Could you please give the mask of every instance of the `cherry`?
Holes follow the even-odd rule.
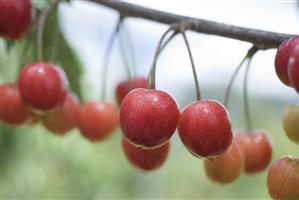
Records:
[[[236,180],[240,175],[243,170],[244,166],[244,158],[240,147],[238,143],[234,137],[233,141],[226,152],[220,156],[216,158],[209,160],[204,160],[205,170],[209,178],[214,181],[223,184],[227,184],[232,182]]]
[[[258,130],[253,133],[238,132],[236,135],[236,139],[240,145],[243,154],[245,159],[245,172],[248,173],[253,173],[263,171],[269,164],[271,160],[272,152],[272,146],[268,137],[268,133],[267,132],[262,130]]]
[[[120,123],[121,129],[125,137],[130,140],[130,142],[136,145],[145,148],[154,148],[159,146],[167,142],[173,134],[176,129],[179,118],[180,112],[177,105],[176,101],[168,94],[160,90],[138,88],[131,91],[123,100],[120,109]]]
[[[167,158],[169,150],[170,145],[170,141],[157,148],[153,149],[143,149],[139,148],[132,144],[124,137],[122,139],[122,147],[125,154],[129,162],[138,169],[145,171],[151,171],[159,168],[163,165]]]
[[[91,141],[100,141],[106,138],[113,133],[114,129],[117,127],[118,123],[118,113],[116,109],[112,104],[99,101],[100,102],[88,102],[82,105],[80,111],[79,123],[79,127],[83,136]]]
[[[299,42],[298,40],[298,45],[295,47],[289,60],[288,66],[289,68],[288,74],[290,79],[290,81],[292,85],[299,95]],[[299,39],[299,36],[298,37]]]
[[[269,193],[273,199],[295,200],[299,200],[299,159],[296,159],[290,156],[285,156],[274,162],[270,168],[268,174],[267,182],[268,188]]]
[[[117,85],[116,90],[116,94],[115,94],[118,104],[120,105],[125,96],[132,90],[138,88],[146,88],[147,86],[147,79],[141,77],[137,77],[130,80],[126,80],[122,81]]]
[[[69,131],[78,125],[79,117],[79,108],[80,110],[79,102],[76,96],[73,94],[69,92],[70,93],[67,93],[63,103],[61,107],[53,112],[48,113],[42,117],[42,121],[45,127],[49,130],[54,133],[61,134],[63,134]]]
[[[32,108],[43,111],[48,111],[54,109],[58,106],[62,104],[65,96],[67,84],[67,80],[65,75],[63,71],[59,68],[52,64],[44,62],[38,62],[26,65],[21,71],[19,75],[18,83],[21,95],[25,102],[29,104]]]
[[[296,36],[292,38],[281,43],[281,44],[277,50],[275,58],[275,67],[276,73],[279,78],[284,84],[288,86],[292,86],[289,76],[289,70],[288,63],[294,48],[299,42],[299,36]]]
[[[18,87],[15,84],[11,83],[5,83],[0,85],[0,120],[7,123],[7,124],[14,125],[18,125],[23,123],[30,119],[31,114],[29,108],[23,101],[20,95]]]
[[[0,3],[0,36],[2,36],[9,39],[16,39],[23,35],[29,27],[31,22],[31,9],[32,9],[30,0],[1,0]]]
[[[192,103],[186,106],[183,111],[180,117],[178,128],[180,138],[185,146],[194,156],[199,157],[213,158],[222,154],[226,151],[231,143],[232,139],[232,135],[231,124],[228,112],[223,105],[218,102],[214,100],[201,100]]]
[[[284,109],[282,117],[282,122],[284,130],[286,134],[290,140],[297,144],[299,144],[299,105],[291,105],[289,106],[288,106]]]
[[[220,156],[216,158],[209,160],[205,160],[204,163],[206,173],[209,178],[214,181],[223,184],[227,184],[232,182],[236,180],[239,176],[243,170],[244,164],[244,158],[242,152],[238,143],[235,138],[234,138],[230,146],[226,152]]]

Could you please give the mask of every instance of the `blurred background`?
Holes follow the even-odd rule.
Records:
[[[191,199],[269,199],[266,184],[266,171],[253,175],[243,175],[235,182],[226,186],[217,185],[209,180],[205,174],[202,160],[193,157],[183,146],[176,134],[173,136],[171,150],[167,161],[163,167],[151,173],[143,173],[134,169],[125,158],[120,145],[121,134],[119,129],[108,139],[100,143],[92,143],[82,138],[76,129],[61,137],[50,133],[40,124],[26,125],[13,129],[0,123],[0,197],[4,199],[131,199]],[[45,33],[45,53],[52,50],[53,26],[58,25],[60,32],[59,61],[69,77],[72,89],[79,95],[82,101],[95,100],[99,99],[103,82],[103,63],[105,47],[118,19],[118,13],[108,8],[87,1],[73,0],[60,3],[55,19],[49,18]],[[286,33],[298,34],[298,1],[234,1],[160,0],[149,1],[137,0],[128,2],[169,12],[247,27]],[[276,76],[274,66],[275,49],[271,50],[259,51],[252,61],[249,82],[249,93],[253,126],[259,129],[266,129],[271,136],[273,145],[273,161],[284,155],[299,156],[299,148],[287,139],[281,124],[281,112],[286,105],[298,103],[298,95],[294,90],[283,85]],[[213,98],[222,102],[226,86],[232,73],[245,55],[251,44],[235,40],[210,35],[187,32],[199,78],[203,98]],[[176,37],[165,50],[159,59],[157,74],[157,88],[167,91],[176,98],[181,109],[189,103],[195,100],[195,92],[190,63],[187,52],[181,37]],[[167,29],[167,25],[140,19],[128,18],[125,23],[132,37],[136,60],[135,75],[147,77],[158,41],[163,33]],[[20,67],[34,57],[30,44],[33,39],[28,36],[12,45],[0,39],[1,82],[15,81]],[[229,108],[234,130],[245,128],[242,91],[243,85],[243,71],[241,71],[233,87]],[[108,101],[115,103],[114,91],[117,83],[127,78],[123,61],[116,43],[110,61],[107,87]],[[35,8],[42,9],[47,4],[46,0],[33,0]]]

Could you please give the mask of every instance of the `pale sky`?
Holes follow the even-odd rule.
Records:
[[[177,0],[138,0],[129,2],[165,11],[236,25],[267,30],[294,34],[298,33],[298,7],[295,1],[219,1]],[[61,22],[64,32],[70,42],[80,55],[84,65],[87,69],[86,79],[91,87],[91,99],[99,96],[101,81],[101,68],[104,51],[109,36],[117,20],[117,13],[107,8],[85,1],[78,0],[73,2],[71,7],[67,4],[60,6]],[[187,32],[193,53],[201,87],[225,87],[231,74],[251,45],[245,42],[210,35]],[[178,98],[184,96],[184,90],[193,91],[193,82],[190,64],[184,44],[181,38],[177,37],[169,46],[160,58],[158,64],[157,88],[166,90]],[[250,84],[249,89],[250,95],[263,95],[275,98],[284,98],[291,103],[295,101],[298,95],[279,81],[275,74],[274,63],[275,50],[260,51],[253,59],[250,74]],[[137,60],[137,74],[146,76],[152,63],[155,48],[160,37],[167,28],[164,24],[133,18],[126,21],[134,40],[134,44]],[[116,45],[110,64],[110,71],[109,80],[110,86],[109,93],[113,95],[113,88],[120,79],[126,79],[120,55]],[[240,74],[234,88],[242,90],[242,75]]]

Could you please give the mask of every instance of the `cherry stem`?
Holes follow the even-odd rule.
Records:
[[[59,36],[60,32],[58,26],[55,26],[54,34],[52,42],[52,47],[51,47],[52,49],[50,59],[51,62],[56,63],[58,58],[59,52],[59,44],[60,34]]]
[[[245,56],[241,62],[237,67],[234,72],[229,81],[229,83],[226,90],[224,100],[224,105],[227,109],[228,107],[228,106],[231,90],[233,84],[235,79],[243,65],[243,63],[247,60],[247,56]]]
[[[199,100],[201,99],[199,83],[198,82],[198,77],[197,75],[193,57],[189,42],[186,36],[185,31],[188,27],[189,23],[185,22],[180,22],[182,23],[177,23],[173,24],[166,30],[162,36],[159,41],[155,52],[153,64],[150,73],[149,78],[149,82],[148,80],[151,89],[155,89],[156,87],[156,69],[158,56],[159,56],[161,52],[166,46],[174,37],[179,31],[182,34],[188,53],[191,64],[194,79],[196,91],[196,99]],[[172,35],[168,38],[164,44],[163,43],[164,40],[167,35],[170,31],[174,31]]]
[[[248,58],[253,56],[253,55],[258,49],[254,46],[252,47],[248,50],[248,51],[246,55],[242,60],[238,66],[236,68],[231,77],[229,81],[229,83],[226,89],[225,94],[224,101],[224,105],[227,109],[228,108],[229,100],[233,83],[234,83],[235,79],[236,78],[244,63]]]
[[[37,49],[37,60],[39,61],[43,61],[43,34],[45,26],[45,24],[51,10],[58,4],[59,0],[50,0],[49,3],[49,5],[43,10],[38,19],[37,24],[38,22],[37,29],[36,47]]]
[[[123,23],[123,19],[120,19],[120,21],[118,33],[118,40],[119,48],[121,53],[122,59],[124,62],[126,72],[129,80],[131,80],[133,76],[131,71],[130,69],[130,65],[126,55],[125,46],[122,39],[120,32],[121,24]]]
[[[173,32],[171,36],[166,40],[160,49],[159,55],[161,54],[164,49],[165,47],[166,49],[166,47],[169,43],[178,33],[176,30],[175,32]],[[152,82],[151,81],[151,77],[153,72],[153,68],[152,66],[150,73],[149,72],[148,83]]]
[[[112,50],[116,37],[119,36],[120,30],[121,27],[124,19],[124,15],[120,15],[117,24],[110,37],[108,41],[108,44],[105,50],[103,62],[103,76],[102,74],[103,80],[102,88],[101,99],[104,101],[106,101],[106,89],[108,73],[108,67]],[[125,48],[122,40],[121,37],[118,37],[118,40],[120,52],[122,56],[122,58],[124,62],[126,72],[129,79],[132,79],[132,75],[128,62],[125,51]]]
[[[248,86],[249,72],[250,66],[252,59],[253,55],[256,53],[257,49],[254,49],[256,50],[251,53],[248,58],[248,62],[245,69],[244,81],[243,86],[244,104],[244,111],[246,123],[246,128],[247,132],[250,132],[252,129],[252,124],[250,112],[249,98],[248,95]]]
[[[177,24],[172,24],[164,33],[160,39],[157,46],[154,56],[153,64],[152,65],[148,80],[149,84],[149,86],[151,89],[155,89],[156,87],[156,70],[157,60],[159,55],[162,50],[162,47],[164,48],[167,44],[171,40],[167,40],[167,43],[166,43],[162,46],[163,40],[164,40],[168,33],[176,29]]]
[[[201,100],[200,88],[199,85],[198,78],[195,66],[194,61],[192,54],[192,52],[187,38],[185,32],[185,30],[181,30],[181,33],[185,42],[189,56],[189,57],[191,64],[193,74],[194,82],[196,90],[196,98],[197,100]]]
[[[101,96],[100,100],[101,98],[104,102],[106,99],[106,89],[108,69],[108,65],[112,51],[112,48],[114,44],[115,40],[116,37],[119,31],[120,22],[121,18],[120,18],[112,33],[111,34],[110,39],[109,37],[108,41],[104,54],[103,65],[102,70],[103,68],[102,79],[103,77],[102,85]]]
[[[128,41],[128,45],[129,51],[127,52],[131,52],[130,55],[131,59],[131,63],[133,67],[133,74],[136,74],[136,68],[137,64],[136,60],[135,51],[132,38],[129,30],[128,26],[125,25],[124,20],[122,24],[121,23],[122,32],[125,37],[125,40]]]

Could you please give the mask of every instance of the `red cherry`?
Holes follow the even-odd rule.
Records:
[[[117,86],[116,89],[116,98],[119,105],[120,105],[125,96],[132,90],[138,88],[146,88],[147,86],[147,79],[141,77],[137,77],[130,80],[121,81]]]
[[[28,107],[23,101],[20,95],[18,87],[15,84],[11,83],[5,83],[0,85],[0,120],[7,123],[11,125],[18,125],[23,123],[29,119],[31,115],[30,111]]]
[[[196,157],[201,157],[212,158],[220,155],[224,153],[228,148],[231,143],[232,139],[232,135],[231,124],[228,112],[223,105],[216,101],[212,100],[201,100],[192,103],[186,106],[183,111],[181,115],[178,127],[179,135],[186,148]]]
[[[23,35],[29,27],[31,22],[31,9],[32,9],[30,0],[1,0],[0,3],[0,36],[2,36],[9,39],[16,39]]]
[[[45,111],[51,110],[62,104],[65,96],[66,91],[67,83],[66,77],[63,71],[54,65],[49,63],[43,62],[38,62],[36,63],[28,64],[21,70],[18,81],[20,92],[23,99],[27,103],[35,109]]]
[[[159,168],[163,165],[167,158],[169,150],[170,145],[170,141],[157,148],[153,149],[142,149],[137,147],[132,144],[124,137],[122,139],[122,147],[125,154],[130,163],[137,168],[141,170],[147,171],[151,171]]]
[[[159,146],[167,142],[173,134],[177,126],[179,118],[180,112],[177,105],[175,100],[168,94],[164,92],[159,90],[147,89],[138,88],[131,91],[123,100],[120,109],[120,123],[121,129],[125,137],[130,140],[130,142],[136,145],[145,148],[154,148]]]
[[[233,141],[228,149],[225,153],[218,157],[210,160],[204,160],[205,170],[209,178],[214,181],[223,184],[227,184],[232,182],[236,180],[239,176],[243,170],[244,164],[244,158],[242,152],[238,143],[234,137]]]
[[[268,173],[268,177],[267,181],[269,194],[270,194],[273,199],[295,200],[299,200],[299,159],[292,158],[291,156],[285,156],[274,162],[270,168]]]
[[[299,43],[294,49],[288,63],[289,71],[288,70],[289,74],[287,75],[289,75],[290,81],[293,87],[294,87],[298,94],[299,94]]]
[[[79,125],[81,132],[83,136],[91,141],[100,141],[111,135],[118,124],[118,113],[116,109],[112,104],[103,102],[89,102],[82,105],[80,111]]]
[[[271,160],[272,153],[272,149],[270,140],[269,140],[267,132],[260,130],[250,134],[244,132],[240,132],[236,134],[236,138],[239,143],[243,153],[245,160],[245,172],[248,173],[253,173],[263,171],[269,164]]]
[[[288,63],[294,48],[299,42],[299,36],[296,36],[292,38],[288,40],[287,40],[282,43],[281,44],[277,50],[275,58],[275,67],[276,73],[279,78],[284,84],[288,86],[292,86],[290,80],[288,72],[289,70]]]
[[[79,102],[76,96],[73,94],[69,92],[66,96],[62,105],[59,109],[53,112],[48,113],[42,117],[42,121],[45,127],[49,130],[54,133],[61,134],[63,134],[69,131],[78,125],[79,117],[79,111],[80,107],[79,106]]]

